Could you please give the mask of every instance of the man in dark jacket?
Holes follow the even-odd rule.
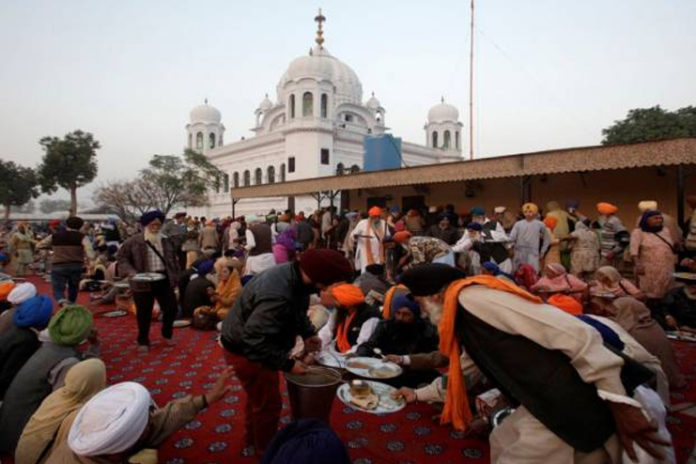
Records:
[[[176,248],[170,239],[160,233],[164,218],[164,214],[156,209],[143,214],[140,221],[144,229],[142,233],[136,234],[125,241],[117,254],[119,273],[131,277],[137,273],[151,272],[163,274],[165,278],[161,280],[152,282],[149,291],[134,292],[133,297],[136,308],[139,333],[137,341],[140,351],[147,351],[149,346],[149,329],[151,324],[153,304],[156,299],[163,314],[162,335],[168,344],[172,344],[173,326],[177,311],[177,303],[175,294],[173,289],[177,286],[180,270]]]
[[[306,366],[299,361],[289,358],[289,352],[292,348],[298,335],[304,339],[306,352],[319,350],[321,343],[307,316],[309,295],[336,282],[352,280],[353,275],[352,266],[342,254],[332,250],[313,249],[304,253],[298,263],[288,263],[273,267],[257,275],[247,284],[223,323],[221,338],[228,364],[232,365],[247,395],[247,405],[245,410],[246,444],[254,447],[257,453],[262,453],[276,433],[282,404],[280,393],[278,370],[300,374],[306,372]]]
[[[36,248],[53,248],[51,278],[54,299],[58,302],[64,301],[66,284],[68,288],[68,302],[74,303],[77,297],[79,282],[83,273],[85,257],[92,259],[96,256],[88,238],[79,231],[85,223],[81,218],[74,216],[66,219],[66,230],[56,232],[48,236],[38,244]]]

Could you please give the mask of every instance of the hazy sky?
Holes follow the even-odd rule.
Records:
[[[137,1],[123,0],[116,2],[6,0],[0,3],[0,99],[1,157],[34,166],[43,155],[37,140],[46,135],[61,135],[78,128],[92,132],[101,143],[98,183],[109,179],[132,177],[152,155],[181,153],[189,110],[207,97],[222,113],[227,143],[251,134],[255,109],[266,92],[275,101],[277,83],[290,61],[313,46],[316,9],[321,6],[326,17],[325,48],[355,70],[363,85],[365,101],[373,90],[387,111],[385,120],[395,135],[424,144],[423,125],[429,108],[443,96],[460,109],[462,123],[468,125],[469,0],[407,1],[403,0],[359,1]],[[529,0],[525,1],[479,0],[476,5],[475,150],[480,157],[600,143],[602,128],[623,117],[629,108],[659,105],[671,109],[696,104],[696,2],[692,0]]]

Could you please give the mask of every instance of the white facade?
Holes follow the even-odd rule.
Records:
[[[368,135],[377,135],[386,132],[385,110],[373,94],[364,104],[362,86],[355,72],[348,66],[331,55],[323,45],[321,25],[324,19],[320,12],[316,19],[319,23],[316,44],[306,56],[299,57],[292,61],[277,85],[275,103],[266,95],[254,113],[256,121],[252,137],[224,145],[223,136],[225,129],[221,122],[220,112],[206,102],[190,111],[191,122],[187,125],[187,147],[203,153],[226,174],[220,192],[212,192],[209,198],[210,206],[191,213],[208,217],[224,217],[232,214],[230,188],[335,175],[339,170],[362,169],[363,164],[364,138]],[[461,124],[458,120],[458,110],[443,102],[430,110],[425,135],[430,141],[433,132],[450,133],[451,142],[445,150],[442,140],[436,146],[428,143],[424,146],[411,143],[402,143],[402,159],[407,166],[455,161],[461,159],[461,141],[455,145],[455,137],[460,141]],[[283,210],[287,207],[287,198],[242,199],[235,205],[235,214],[265,214],[272,208]],[[295,198],[295,211],[312,212],[317,206],[317,201],[308,196]]]

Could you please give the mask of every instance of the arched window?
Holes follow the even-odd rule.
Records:
[[[455,131],[455,146],[458,151],[460,148],[460,133],[459,131]]]
[[[249,186],[250,184],[250,172],[249,170],[245,170],[244,173],[244,186]]]
[[[193,148],[192,145],[192,135],[190,132],[188,135],[188,147],[189,149]]]
[[[328,116],[328,95],[326,94],[322,94],[321,97],[321,118],[327,118]]]
[[[302,99],[302,117],[311,117],[313,114],[313,96],[311,92],[304,92]]]
[[[202,132],[198,132],[196,135],[196,149],[201,150],[203,149],[204,143],[204,139],[203,134]]]
[[[239,174],[238,172],[234,172],[233,175],[233,186],[234,188],[238,188],[239,186]]]
[[[280,180],[281,182],[285,182],[286,178],[286,167],[285,163],[282,163],[280,166]]]
[[[215,144],[216,138],[214,133],[210,133],[209,136],[209,148],[211,149],[215,148]]]
[[[255,173],[255,185],[259,185],[262,184],[262,172],[261,168],[256,168]]]
[[[449,130],[447,130],[444,133],[443,149],[448,149],[450,148],[451,138],[451,134]]]
[[[344,173],[344,164],[342,163],[338,163],[336,167],[336,174],[339,175],[343,175]]]
[[[227,192],[230,190],[229,187],[229,174],[225,173],[223,177],[223,193]]]
[[[437,131],[433,131],[432,136],[432,147],[434,148],[438,148],[438,135]]]
[[[275,170],[274,166],[268,166],[267,171],[267,183],[271,184],[274,183],[275,183]]]
[[[290,114],[290,118],[295,118],[295,95],[293,94],[291,94],[289,100],[289,106]]]

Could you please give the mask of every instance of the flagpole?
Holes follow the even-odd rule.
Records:
[[[471,20],[470,43],[470,72],[469,105],[469,156],[470,160],[474,159],[473,112],[473,82],[474,72],[473,68],[474,64],[474,0],[471,0]]]

